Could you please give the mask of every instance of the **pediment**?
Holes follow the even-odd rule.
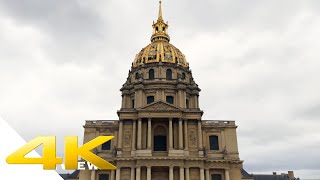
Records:
[[[145,106],[141,108],[141,110],[145,110],[160,111],[182,111],[181,109],[171,104],[161,101],[157,101],[157,102],[152,103]]]

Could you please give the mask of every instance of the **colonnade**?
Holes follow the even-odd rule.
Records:
[[[132,127],[132,134],[133,132],[132,141],[132,151],[135,151],[137,147],[138,150],[142,149],[142,119],[137,119],[139,120],[133,120]],[[178,136],[178,148],[181,150],[188,150],[188,138],[184,138],[184,137],[188,137],[188,120],[186,119],[179,119],[178,122],[179,127]],[[152,148],[152,130],[151,132],[152,126],[152,121],[150,117],[147,121],[147,149],[151,150]],[[169,117],[169,132],[168,134],[169,138],[169,142],[168,146],[169,150],[173,150],[173,119]],[[123,122],[121,119],[119,122],[118,144],[117,148],[121,149],[122,147]],[[198,145],[199,151],[203,149],[201,121],[198,121]],[[136,135],[137,132],[137,137]]]
[[[188,167],[181,167],[183,166],[179,167],[179,180],[190,180],[190,168]],[[131,168],[131,180],[140,180],[141,178],[141,168],[142,167],[138,166],[135,168]],[[208,169],[200,168],[200,180],[211,180],[210,173],[210,169]],[[110,180],[121,180],[121,168],[119,168],[116,170],[111,171],[110,176]],[[147,180],[152,180],[152,168],[151,166],[147,166]],[[171,166],[169,168],[169,180],[174,180],[174,168],[175,167]],[[224,180],[230,180],[229,169],[225,169],[224,172]],[[96,179],[95,174],[96,176],[96,172],[94,169],[91,174],[91,180],[95,180]]]

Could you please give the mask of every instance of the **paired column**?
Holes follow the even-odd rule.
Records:
[[[184,177],[184,167],[180,167],[180,180],[185,180]]]
[[[96,174],[95,170],[92,170],[91,173],[91,180],[95,180],[95,174]]]
[[[202,131],[201,122],[199,119],[198,124],[198,144],[199,150],[202,150],[203,149],[202,138]]]
[[[186,118],[184,121],[184,139],[185,149],[187,152],[188,148],[188,121]]]
[[[141,119],[138,119],[138,132],[137,145],[137,149],[140,150],[141,148],[141,140],[142,128],[142,124]]]
[[[140,180],[141,178],[141,171],[140,167],[136,167],[136,180]]]
[[[120,168],[119,166],[116,170],[116,180],[121,180],[120,177],[120,172],[121,174],[120,169]]]
[[[210,169],[206,169],[205,172],[206,180],[210,180]]]
[[[119,126],[118,141],[118,148],[121,149],[122,147],[122,141],[123,127],[123,120],[119,120]]]
[[[185,178],[186,180],[190,180],[190,174],[189,167],[186,167],[185,170]]]
[[[225,180],[230,180],[229,171],[229,169],[225,169]]]
[[[183,130],[182,123],[182,119],[179,119],[179,149],[183,149]]]
[[[135,168],[133,166],[131,169],[131,180],[135,180]]]
[[[111,170],[111,175],[110,180],[115,180],[115,170]]]
[[[173,128],[172,124],[172,120],[170,117],[169,122],[169,151],[171,149],[172,151],[173,147],[173,129],[171,128]]]
[[[151,180],[151,167],[147,167],[147,180]]]
[[[132,151],[135,151],[136,149],[136,122],[134,119],[133,123],[133,127],[132,142]]]
[[[204,169],[202,168],[200,168],[200,180],[205,180],[204,175]]]
[[[173,180],[173,166],[170,166],[169,171],[169,180]]]
[[[151,127],[152,127],[151,124],[151,118],[149,118],[148,121],[148,132],[147,139],[148,137],[147,145],[147,149],[151,150],[152,142]]]

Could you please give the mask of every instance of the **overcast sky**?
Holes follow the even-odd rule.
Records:
[[[163,18],[169,21],[169,31],[171,42],[186,55],[196,81],[202,90],[200,94],[200,104],[205,113],[202,119],[229,120],[236,120],[240,155],[248,172],[265,172],[270,174],[274,171],[283,172],[294,170],[296,175],[305,178],[320,178],[320,50],[320,1],[264,0],[255,1],[249,0],[203,0],[197,1],[185,0],[163,1]],[[0,115],[28,141],[39,135],[57,135],[59,144],[58,154],[63,157],[63,135],[79,135],[82,140],[84,120],[107,119],[117,119],[116,110],[120,109],[121,97],[119,89],[125,81],[135,55],[150,42],[152,21],[157,19],[158,0],[89,0],[0,0]]]

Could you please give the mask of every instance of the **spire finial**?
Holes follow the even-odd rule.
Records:
[[[159,3],[159,11],[158,20],[162,20],[162,1],[160,0]]]

